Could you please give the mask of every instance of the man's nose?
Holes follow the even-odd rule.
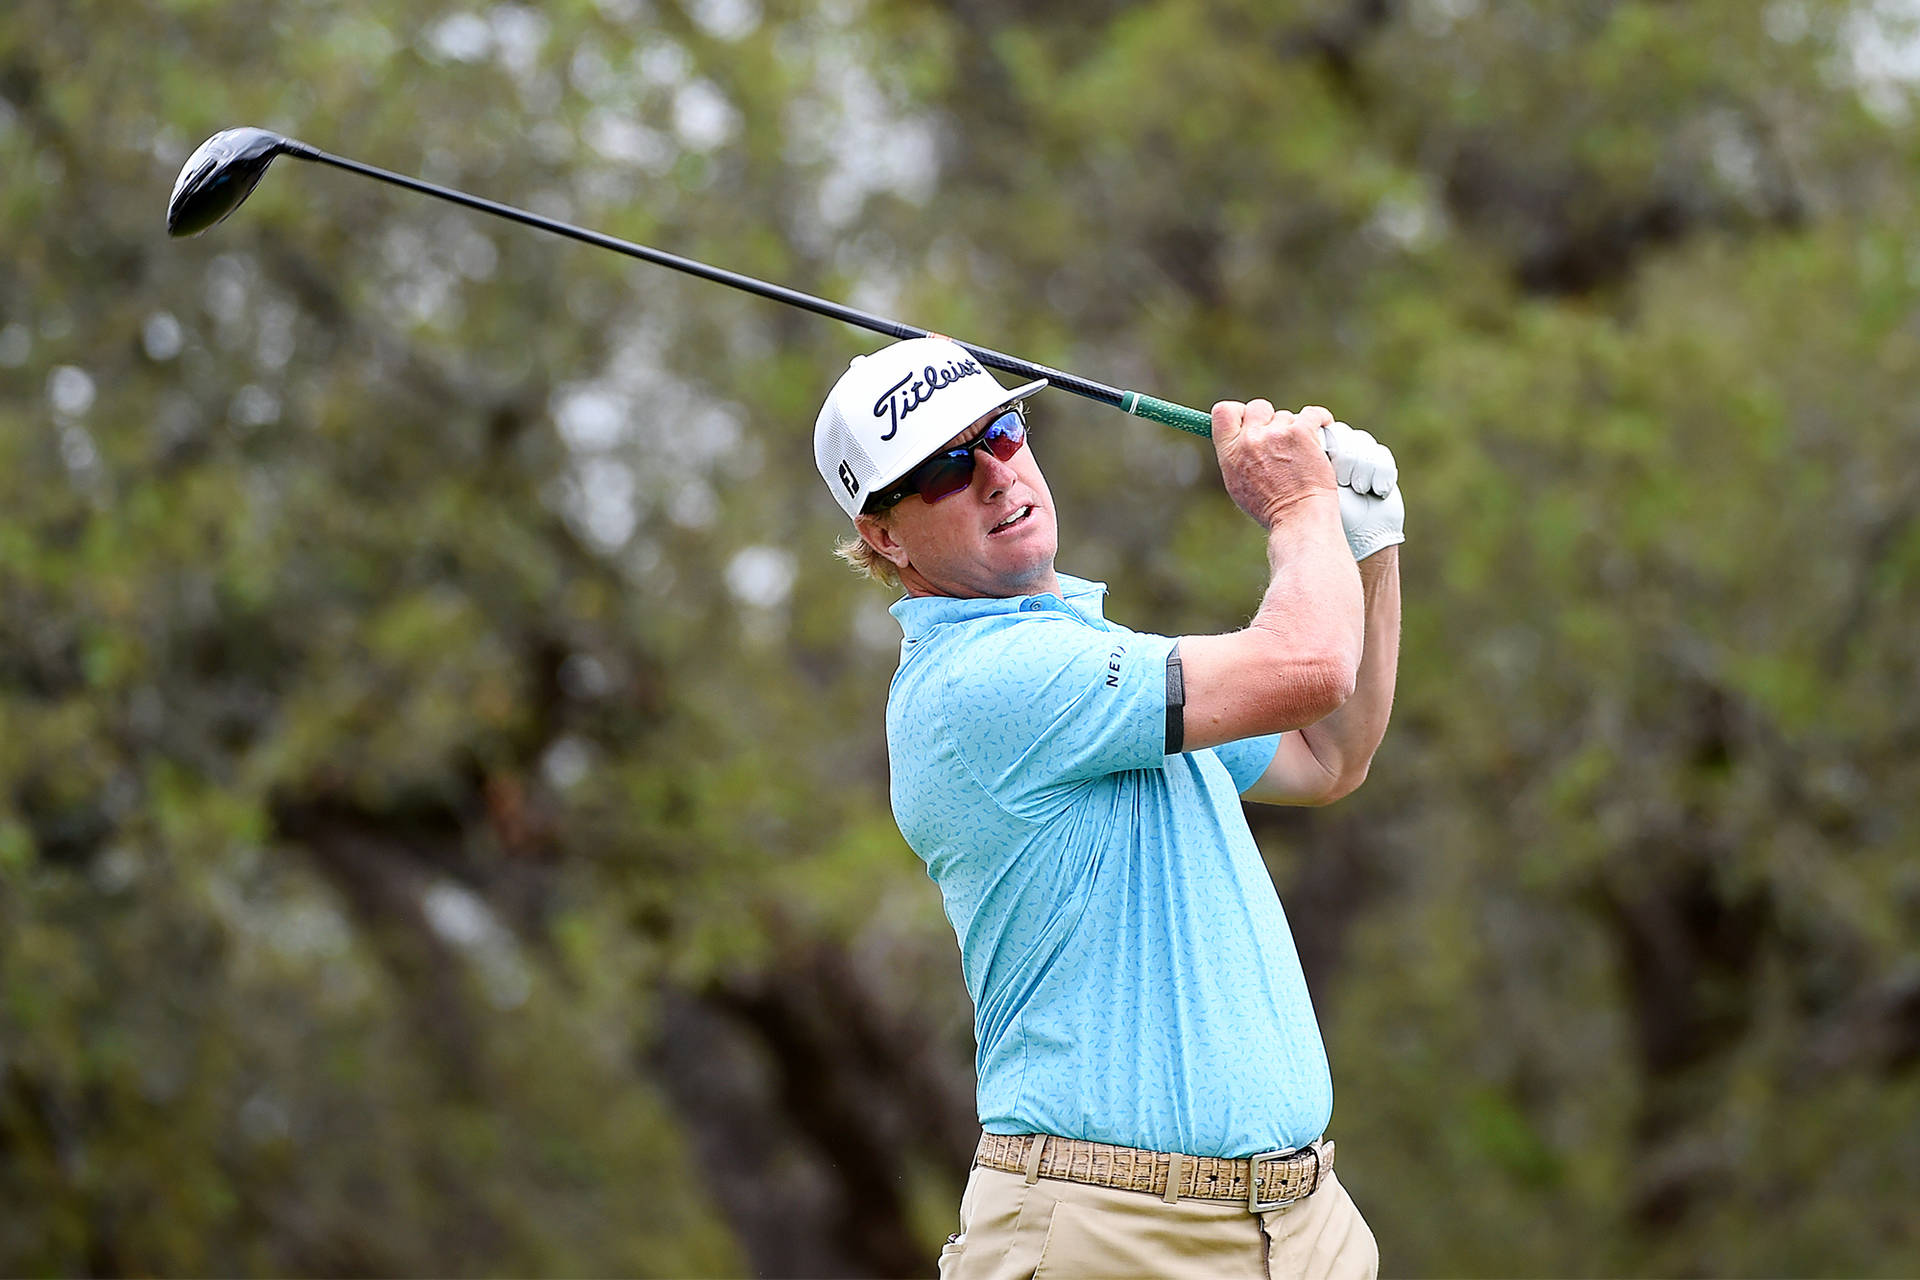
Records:
[[[975,466],[976,480],[981,487],[982,498],[990,499],[996,497],[1005,492],[1017,477],[1014,469],[987,450],[982,449],[975,452]]]

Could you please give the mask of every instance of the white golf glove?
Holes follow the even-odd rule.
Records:
[[[1386,547],[1404,542],[1404,502],[1397,485],[1397,466],[1390,450],[1366,431],[1353,429],[1342,421],[1323,429],[1323,442],[1335,471],[1343,528],[1357,562]]]

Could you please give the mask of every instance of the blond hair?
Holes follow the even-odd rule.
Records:
[[[837,541],[834,554],[845,560],[856,575],[897,590],[902,586],[897,567],[878,553],[856,532]]]

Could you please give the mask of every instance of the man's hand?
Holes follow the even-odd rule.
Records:
[[[1298,413],[1276,412],[1269,401],[1258,400],[1245,404],[1221,401],[1212,408],[1212,437],[1226,489],[1239,507],[1269,531],[1294,506],[1317,495],[1336,490],[1335,470],[1323,445],[1322,428],[1336,425],[1327,409],[1311,406]]]
[[[1325,444],[1337,482],[1343,529],[1356,562],[1386,547],[1404,542],[1404,502],[1397,485],[1397,466],[1390,450],[1364,431],[1356,430],[1341,422],[1333,422],[1325,428]]]

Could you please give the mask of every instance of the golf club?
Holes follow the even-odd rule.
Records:
[[[167,230],[174,238],[200,234],[230,215],[252,192],[274,158],[281,155],[321,163],[778,301],[899,339],[930,336],[929,331],[794,290],[329,153],[260,128],[240,127],[214,134],[187,159],[174,186],[167,209]],[[1210,436],[1210,414],[1132,391],[1123,390],[965,342],[958,343],[988,367],[1028,380],[1043,378],[1061,389],[1200,436]]]

